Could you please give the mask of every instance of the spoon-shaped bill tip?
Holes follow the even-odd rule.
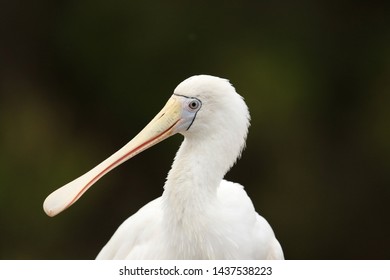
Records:
[[[181,116],[181,103],[175,98],[171,98],[160,112],[145,128],[128,143],[115,153],[94,168],[83,175],[51,193],[45,200],[43,206],[44,210],[48,216],[53,217],[69,207],[74,203],[97,181],[111,170],[117,166],[141,152],[176,133],[175,127],[179,123]]]

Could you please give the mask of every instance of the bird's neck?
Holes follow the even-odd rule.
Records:
[[[168,175],[164,188],[163,196],[166,210],[170,212],[169,216],[179,220],[184,218],[190,214],[201,213],[208,204],[215,200],[217,189],[222,179],[226,172],[225,167],[221,165],[216,155],[212,155],[217,151],[210,144],[206,146],[187,139],[185,139],[177,153],[171,169]]]
[[[213,135],[208,135],[208,139],[202,139],[186,137],[177,153],[171,169],[168,175],[164,189],[163,198],[168,216],[179,220],[186,217],[200,214],[210,205],[215,205],[217,190],[221,181],[226,173],[234,163],[242,150],[242,143],[233,139],[224,138],[225,141],[220,141],[223,136]]]
[[[209,205],[215,205],[217,190],[224,176],[234,162],[237,157],[238,152],[229,150],[229,147],[224,147],[220,137],[209,135],[207,139],[202,139],[186,137],[182,143],[177,153],[171,169],[168,175],[163,196],[166,210],[168,216],[178,220],[189,218],[193,219],[193,216],[201,215]]]
[[[173,241],[166,246],[175,249],[178,255],[184,258],[212,258],[216,257],[216,252],[213,244],[224,240],[220,232],[215,230],[222,228],[214,225],[219,221],[218,216],[222,211],[221,207],[217,196],[218,188],[225,174],[234,162],[238,154],[233,151],[227,151],[221,146],[220,141],[214,141],[211,139],[207,139],[207,143],[202,144],[205,141],[194,141],[185,138],[176,156],[164,187],[164,192],[162,196],[163,206],[164,223],[163,228],[168,240]]]

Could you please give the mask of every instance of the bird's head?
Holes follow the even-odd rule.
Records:
[[[66,209],[79,199],[91,186],[112,169],[146,149],[177,133],[183,134],[187,139],[209,139],[226,143],[226,149],[232,147],[235,151],[233,162],[244,146],[249,124],[249,113],[246,105],[241,96],[237,94],[234,88],[227,80],[212,76],[204,75],[199,75],[188,78],[178,85],[171,97],[163,108],[141,132],[122,148],[97,166],[78,178],[55,191],[47,197],[44,203],[44,210],[50,216],[54,216]]]
[[[249,111],[242,97],[236,93],[235,88],[230,84],[228,80],[208,75],[199,75],[190,77],[178,85],[174,91],[172,98],[177,99],[182,105],[182,117],[187,122],[191,122],[191,126],[187,129],[181,128],[178,132],[187,137],[211,137],[215,135],[229,137],[231,133],[233,138],[236,137],[245,140],[249,124]]]

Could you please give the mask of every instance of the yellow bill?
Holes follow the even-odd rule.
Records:
[[[60,188],[49,195],[44,201],[43,208],[47,215],[53,217],[69,207],[79,199],[90,187],[111,170],[141,152],[178,132],[178,127],[181,127],[186,120],[182,118],[183,104],[188,103],[187,98],[179,96],[173,95],[164,107],[144,129],[122,148],[88,172]]]

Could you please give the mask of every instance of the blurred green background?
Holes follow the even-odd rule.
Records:
[[[182,137],[176,136],[143,153],[110,173],[68,210],[54,218],[46,217],[41,205],[49,193],[87,171],[130,140],[162,107],[178,83],[193,74],[211,74],[229,79],[245,98],[251,112],[252,120],[246,152],[226,178],[244,185],[258,212],[269,221],[282,245],[287,259],[390,259],[390,35],[389,10],[384,1],[105,1],[81,0],[75,1],[0,1],[0,259],[93,259],[121,222],[145,204],[161,194],[165,178]]]

